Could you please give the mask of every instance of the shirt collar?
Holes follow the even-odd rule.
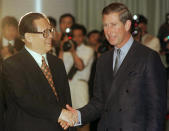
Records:
[[[30,49],[25,45],[25,48],[31,55],[40,67],[41,67],[42,63],[42,56],[44,56],[46,64],[48,65],[47,56],[46,54],[42,54],[42,55]]]
[[[129,50],[134,40],[132,36],[131,36],[127,42],[126,41],[125,45],[120,48],[121,49],[121,53],[123,53],[127,54],[127,53]],[[115,52],[116,52],[118,48],[116,46],[115,48]]]
[[[13,47],[15,42],[16,41],[12,40],[10,41],[3,37],[2,40],[3,46],[8,46],[9,42]]]

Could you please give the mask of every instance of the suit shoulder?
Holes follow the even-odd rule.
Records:
[[[62,59],[58,58],[58,57],[51,54],[48,54],[49,58],[53,60],[51,61],[58,63],[63,64],[63,63]]]
[[[111,50],[109,51],[108,51],[104,53],[100,56],[98,60],[100,60],[101,61],[106,59],[112,56],[113,55],[113,51]]]
[[[113,55],[113,51],[111,50],[109,51],[108,51],[104,53],[99,57],[97,61],[97,65],[105,66],[105,64],[107,64],[112,60],[114,59],[112,59]]]
[[[132,51],[133,56],[132,58],[133,62],[134,60],[138,62],[139,63],[141,63],[147,65],[148,63],[155,62],[161,63],[161,60],[159,54],[155,51],[145,46],[140,43],[135,43],[133,53]]]

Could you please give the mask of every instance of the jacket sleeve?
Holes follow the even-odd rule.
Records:
[[[146,131],[160,131],[164,130],[165,119],[167,108],[167,104],[166,99],[167,99],[166,95],[167,87],[167,82],[165,69],[162,64],[159,55],[155,52],[154,52],[150,54],[147,60],[147,64],[146,68],[145,77],[146,82],[145,83],[146,89],[145,93],[146,92],[147,110],[147,121],[148,119],[147,127]]]

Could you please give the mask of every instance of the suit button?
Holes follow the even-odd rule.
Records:
[[[120,112],[123,110],[120,108],[119,111]]]

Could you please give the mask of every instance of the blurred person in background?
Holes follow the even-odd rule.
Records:
[[[95,76],[96,68],[97,59],[99,55],[98,54],[98,47],[101,45],[100,40],[101,35],[100,37],[100,31],[96,30],[92,30],[92,31],[88,33],[87,38],[88,38],[88,42],[89,46],[91,46],[93,48],[94,52],[94,59],[92,65],[90,76],[88,84],[89,84],[89,92],[90,100],[93,96],[93,94],[94,80]],[[90,125],[90,131],[97,131],[97,125],[99,121],[99,119],[96,120],[91,122]]]
[[[52,54],[56,56],[58,56],[59,52],[59,34],[57,30],[57,22],[55,18],[51,16],[48,16],[48,18],[52,27],[56,30],[55,31],[52,41],[52,48],[50,52]]]
[[[66,38],[64,41],[62,41],[60,49],[59,58],[63,59],[66,69],[68,75],[70,88],[72,101],[72,106],[76,109],[82,107],[88,103],[89,99],[88,82],[90,74],[92,64],[94,57],[94,50],[90,47],[86,45],[85,46],[85,42],[86,32],[87,34],[86,28],[82,25],[77,24],[73,25],[71,29],[72,35],[72,40],[70,40],[70,35],[69,38],[69,44],[64,42],[66,42]],[[89,131],[89,125],[86,125],[77,129],[79,131]],[[71,46],[72,47],[67,50],[66,49],[66,44],[68,45],[70,44]]]
[[[169,37],[169,13],[166,13],[166,18],[165,23],[160,26],[158,34],[158,38],[159,38],[162,50],[165,51],[167,45],[166,40],[165,40],[168,35]]]
[[[161,57],[164,64],[166,68],[167,72],[168,80],[169,78],[169,13],[166,14],[166,19],[165,23],[160,26],[158,34],[158,38],[160,39],[161,48],[161,52],[159,53],[161,53]]]
[[[141,30],[141,37],[142,35],[141,42],[142,44],[154,50],[159,53],[160,53],[160,42],[158,38],[148,33],[147,27],[148,25],[148,19],[146,17],[142,15],[138,15],[139,22],[138,26]]]
[[[90,99],[93,95],[94,78],[96,69],[96,65],[98,54],[98,48],[100,45],[100,40],[99,42],[100,38],[100,31],[96,30],[93,30],[87,34],[88,42],[89,45],[92,49],[93,47],[94,53],[94,59],[92,65],[90,76],[89,81],[89,89]]]
[[[97,30],[93,30],[87,34],[88,42],[88,44],[92,47],[95,52],[97,52],[97,49],[100,44],[99,40],[100,38],[100,31]]]
[[[17,53],[17,52],[23,48],[24,44],[24,42],[21,42],[23,41],[19,38],[18,29],[18,22],[15,17],[9,16],[7,16],[2,19],[1,27],[2,29],[0,40],[0,54],[1,60],[3,60]]]
[[[58,34],[58,40],[61,40],[63,36],[66,32],[66,28],[71,28],[73,24],[74,26],[75,22],[75,18],[72,14],[68,13],[64,13],[66,14],[61,15],[59,19],[59,24],[60,32]]]

